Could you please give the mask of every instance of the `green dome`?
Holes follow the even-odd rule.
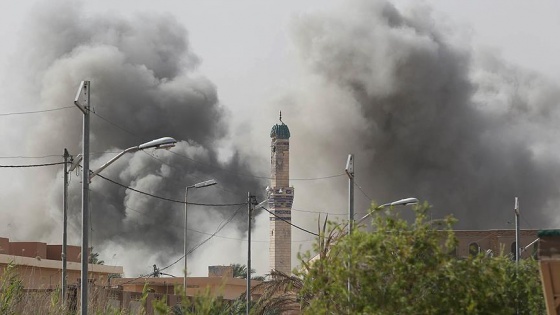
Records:
[[[272,128],[270,135],[271,138],[284,139],[289,139],[290,137],[290,132],[288,126],[283,123],[281,125],[279,124],[274,125]]]

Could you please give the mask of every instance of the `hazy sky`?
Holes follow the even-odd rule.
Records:
[[[326,91],[319,97],[313,97],[318,74],[310,71],[294,34],[302,28],[300,23],[309,14],[334,14],[349,4],[344,1],[149,1],[117,1],[99,0],[82,3],[79,10],[85,15],[133,17],[139,13],[147,15],[163,13],[188,30],[189,50],[200,59],[200,64],[193,72],[208,79],[217,91],[217,95],[225,113],[221,122],[229,122],[227,136],[217,139],[221,144],[215,146],[219,160],[226,161],[238,150],[242,156],[250,156],[251,169],[257,174],[268,174],[269,134],[270,126],[277,122],[278,110],[282,109],[284,121],[290,126],[303,126],[298,116],[303,112],[291,104],[307,100],[311,102],[329,101],[330,93]],[[507,67],[524,69],[557,85],[560,80],[560,44],[554,35],[560,31],[560,2],[552,0],[535,2],[517,1],[452,0],[426,1],[401,0],[392,2],[400,12],[408,12],[411,7],[431,11],[439,30],[452,29],[449,41],[459,43],[473,53],[488,52],[500,60]],[[20,86],[35,76],[19,58],[22,47],[31,47],[21,43],[36,12],[47,1],[30,1],[22,2],[2,1],[0,5],[0,29],[2,41],[0,56],[1,81],[0,90],[0,113],[19,112],[38,108],[31,100],[36,98],[23,95]],[[344,213],[346,183],[343,177],[329,183],[297,182],[294,208],[319,210],[334,213]],[[0,142],[0,157],[61,154],[60,148],[45,144],[39,149],[29,147],[31,142],[21,145],[27,134],[27,125],[34,123],[21,118],[0,121],[4,125]],[[319,177],[342,173],[347,151],[342,150],[338,158],[325,161],[318,159],[311,167],[309,162],[294,162],[291,170],[293,178]],[[6,187],[0,198],[11,198],[14,207],[26,205],[24,195],[18,193],[32,181],[0,181]],[[321,128],[321,121],[310,121],[309,129],[292,129],[294,148],[292,159],[303,159],[296,153],[303,152],[306,144],[300,142],[311,130]],[[104,244],[103,258],[109,263],[118,263],[130,267],[134,261],[116,253],[124,248],[111,244]],[[12,215],[0,228],[0,235],[22,240],[38,235],[24,230],[12,235],[8,225],[16,223],[25,216]],[[216,251],[204,250],[205,258],[193,257],[194,261],[204,261],[213,264],[244,263],[242,254],[226,262]],[[366,179],[360,179],[366,194],[374,199],[399,197],[399,192],[377,194],[381,190],[377,184],[368,184]],[[316,214],[294,213],[293,222],[312,230],[316,227]],[[268,233],[266,215],[257,220],[256,240],[266,240]],[[267,272],[267,255],[260,255],[254,260],[259,273]],[[59,225],[53,223],[50,231],[40,235],[56,241]],[[305,241],[311,238],[295,230],[293,240]],[[12,73],[14,63],[21,64],[24,77]],[[309,248],[310,241],[293,244],[294,252],[302,244],[303,249]],[[370,202],[360,195],[359,205],[364,209]],[[205,267],[193,269],[195,275],[205,275]],[[257,250],[266,251],[266,241],[255,245]],[[51,210],[41,211],[55,219],[58,212]],[[52,24],[67,17],[52,15]],[[26,160],[8,159],[11,164],[23,164]],[[320,112],[323,108],[318,105],[306,112]],[[148,264],[130,273],[140,273],[152,264]],[[243,252],[243,242],[231,246]],[[19,173],[11,171],[5,177],[17,177]],[[507,222],[501,222],[492,227],[507,227]],[[312,201],[304,197],[311,194],[317,197]],[[48,92],[42,91],[41,98],[48,97]],[[171,252],[170,259],[175,258],[178,252]],[[241,233],[237,236],[242,239],[247,236]],[[538,222],[527,218],[526,223]],[[219,246],[216,241],[208,247]],[[503,207],[509,209],[514,205],[508,204]],[[546,149],[534,148],[538,153]],[[37,185],[50,183],[38,181]],[[351,145],[342,149],[354,149]],[[404,194],[415,193],[407,190]],[[173,271],[179,274],[180,268]]]

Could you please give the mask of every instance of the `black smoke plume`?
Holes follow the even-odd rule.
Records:
[[[184,200],[186,186],[214,178],[220,185],[190,192],[190,202],[217,204],[245,202],[248,191],[259,193],[266,184],[252,176],[248,160],[233,148],[226,152],[220,151],[221,145],[228,137],[228,111],[221,105],[214,84],[196,71],[199,60],[192,50],[186,29],[170,15],[146,14],[127,18],[120,16],[84,15],[78,3],[59,1],[37,6],[26,26],[23,38],[21,75],[34,84],[30,89],[40,96],[38,109],[72,105],[79,83],[83,80],[91,80],[91,170],[95,169],[122,150],[164,136],[173,137],[179,141],[171,152],[148,150],[124,156],[100,174],[123,185],[169,199]],[[183,250],[184,205],[139,194],[96,176],[90,185],[91,243],[95,251],[108,251],[106,256],[125,248],[128,252],[112,262],[124,263],[128,274],[145,273],[154,262],[162,267],[180,257]],[[45,116],[31,129],[28,143],[33,152],[60,151],[66,147],[74,156],[81,151],[82,116],[76,107]],[[232,221],[241,239],[246,228],[246,205],[223,207],[190,207],[190,228],[200,232],[189,231],[189,249],[201,242],[211,232],[220,221],[224,222],[238,210],[237,216]],[[79,245],[81,225],[81,187],[79,177],[73,177],[69,194],[70,230],[69,243]],[[60,217],[61,175],[47,172],[42,176],[54,210],[53,217]],[[34,236],[39,238],[54,226],[46,223]],[[182,268],[180,263],[171,270],[180,275]],[[128,264],[122,260],[124,256],[134,257]],[[212,261],[218,265],[224,261]]]
[[[354,1],[336,12],[305,16],[296,21],[293,34],[297,46],[316,83],[309,96],[304,92],[301,101],[296,99],[293,110],[314,121],[298,121],[299,132],[308,135],[306,143],[324,143],[312,152],[315,159],[343,171],[346,154],[356,153],[357,180],[376,201],[383,202],[410,196],[429,201],[433,205],[432,214],[434,218],[453,213],[459,220],[458,228],[512,228],[514,197],[520,197],[525,228],[537,228],[551,225],[550,214],[559,198],[558,182],[560,167],[557,157],[558,141],[553,136],[557,131],[559,87],[540,76],[508,65],[500,59],[473,49],[465,42],[458,42],[452,29],[438,22],[428,8],[422,6],[403,11],[384,1]],[[346,188],[340,184],[339,189],[344,195]],[[362,194],[356,189],[357,198]]]

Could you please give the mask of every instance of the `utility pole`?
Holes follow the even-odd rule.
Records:
[[[89,198],[89,182],[90,178],[89,169],[89,150],[90,116],[90,81],[82,81],[74,102],[74,104],[83,112],[83,140],[82,155],[83,159],[82,182],[82,227],[81,262],[81,288],[80,292],[81,296],[81,315],[87,315],[88,307],[88,275],[89,241],[88,231],[89,227],[89,210],[88,206]]]
[[[185,298],[187,298],[187,273],[188,275],[187,268],[187,257],[188,253],[187,244],[187,236],[188,218],[187,214],[188,206],[188,191],[189,187],[186,187],[185,192],[185,202],[184,229],[184,274],[183,285],[185,294]]]
[[[514,209],[515,215],[515,251],[516,273],[516,278],[517,282],[519,278],[518,272],[519,274],[519,270],[520,248],[519,238],[520,230],[520,218],[518,197],[515,197]],[[516,314],[519,314],[519,292],[516,292]]]
[[[246,280],[247,284],[246,295],[246,315],[249,315],[250,310],[251,298],[251,233],[252,209],[253,203],[256,204],[255,200],[255,196],[251,196],[249,191],[247,197],[248,221],[248,246],[247,269],[247,276]]]
[[[67,165],[68,163],[69,153],[65,147],[63,156],[64,158],[64,164],[63,169],[64,173],[63,200],[63,226],[62,249],[62,287],[61,293],[62,295],[62,301],[63,307],[66,307],[67,287],[67,212],[68,204],[67,206],[68,183],[68,169]]]
[[[89,137],[90,133],[90,104],[89,81],[85,81],[84,88],[87,94],[87,104],[83,117],[83,153],[82,190],[82,237],[81,260],[82,269],[81,272],[81,315],[87,315],[88,309],[88,286],[89,288],[88,277],[89,249],[89,171],[89,147],[90,141]]]
[[[519,264],[520,254],[520,242],[519,238],[520,230],[520,217],[519,206],[518,197],[515,197],[515,205],[514,209],[515,215],[515,242],[516,246],[515,251],[516,249],[515,256],[516,266],[520,265]]]
[[[346,168],[345,170],[347,175],[349,179],[348,185],[348,209],[349,207],[348,216],[348,236],[350,236],[352,232],[354,223],[354,155],[349,153],[347,160]],[[352,286],[350,276],[347,281],[347,285],[348,301],[350,305],[351,299]],[[348,271],[350,272],[352,256],[350,251],[348,258]]]
[[[348,205],[349,209],[348,216],[348,234],[351,234],[353,228],[354,222],[354,154],[349,154],[347,159],[346,170],[345,170],[349,178],[348,194]]]

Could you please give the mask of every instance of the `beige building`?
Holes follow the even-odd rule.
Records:
[[[515,241],[515,230],[458,230],[454,231],[459,243],[454,254],[458,257],[465,257],[469,255],[475,255],[479,253],[484,253],[488,255],[514,255],[516,246]],[[538,248],[538,230],[520,230],[520,248],[522,249],[521,258],[527,258],[535,255]]]
[[[246,292],[247,284],[246,279],[238,278],[233,277],[233,266],[209,266],[208,277],[187,277],[187,287],[186,296],[192,296],[201,295],[208,292],[213,296],[220,296],[228,300],[233,300],[238,298]],[[177,292],[182,292],[183,284],[183,277],[152,277],[148,278],[120,278],[111,280],[111,286],[118,287],[127,292],[142,292],[146,285],[149,292],[169,295],[173,295]],[[252,289],[263,281],[252,280],[251,285]]]
[[[269,252],[270,270],[276,270],[291,275],[291,211],[294,195],[294,188],[289,185],[289,144],[290,132],[288,126],[282,122],[280,112],[280,120],[281,124],[275,124],[272,128],[270,135],[271,139],[271,186],[267,187],[268,207],[271,213],[269,217],[270,223],[269,234],[270,232],[270,247]]]
[[[29,289],[53,289],[60,286],[62,281],[62,263],[61,259],[62,245],[50,245],[40,242],[12,242],[7,238],[0,238],[0,278],[5,273],[8,266],[12,264],[12,271],[16,273],[23,282],[24,288]],[[67,281],[68,285],[77,285],[80,279],[81,269],[80,257],[81,247],[75,246],[67,246]],[[88,277],[95,285],[106,286],[109,282],[109,275],[114,274],[122,274],[124,269],[120,266],[94,265],[90,263]]]

